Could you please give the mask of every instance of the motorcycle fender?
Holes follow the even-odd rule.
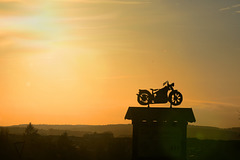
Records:
[[[175,93],[173,92],[180,92],[177,90],[172,90],[171,92]]]
[[[139,89],[139,93],[137,94],[143,93],[141,92],[145,92],[146,94],[146,92],[150,94],[151,96],[151,93],[147,90],[143,90]]]

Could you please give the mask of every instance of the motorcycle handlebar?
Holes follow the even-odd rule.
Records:
[[[164,81],[164,86],[167,82],[167,86],[170,87],[174,87],[174,83],[169,84],[169,82],[167,80],[165,83]]]
[[[167,81],[163,83],[164,86],[167,82],[167,86],[172,87],[174,87],[174,83],[170,84],[169,83],[168,81]]]
[[[167,81],[163,83],[164,86],[167,82],[167,85],[169,85],[169,82]]]

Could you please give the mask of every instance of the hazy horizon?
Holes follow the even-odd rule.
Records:
[[[198,1],[180,0],[55,0],[0,0],[0,125],[5,126],[15,124],[26,124],[30,122],[34,124],[46,123],[55,124],[130,124],[130,120],[123,120],[129,106],[139,106],[136,95],[139,89],[162,88],[162,83],[167,80],[175,83],[175,88],[183,94],[183,103],[176,107],[193,108],[196,120],[194,125],[211,126],[223,128],[240,127],[240,76],[239,72],[240,64],[240,0],[204,0]],[[151,105],[151,107],[169,107],[169,103],[161,105]]]
[[[52,123],[48,124],[34,124],[30,122],[29,121],[29,123],[22,124],[18,124],[6,125],[0,125],[0,127],[8,127],[21,126],[25,126],[30,125],[28,124],[31,123],[34,126],[39,126],[43,125],[42,126],[46,125],[53,126],[110,126],[125,125],[132,125],[132,123],[125,123],[119,124],[121,123],[117,124],[119,123],[113,124],[50,124]],[[197,125],[194,123],[188,123],[188,126],[201,127],[208,127],[212,128],[227,129],[236,128],[240,128],[240,127],[236,126],[237,127],[219,127],[215,126],[201,125]]]

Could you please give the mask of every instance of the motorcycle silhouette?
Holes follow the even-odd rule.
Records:
[[[151,94],[148,90],[143,90],[139,89],[139,93],[137,95],[137,100],[139,104],[144,105],[148,105],[149,108],[149,104],[164,103],[170,102],[170,108],[173,104],[175,106],[180,105],[183,99],[183,98],[182,94],[178,91],[173,89],[175,83],[169,84],[169,82],[167,81],[163,83],[163,87],[165,84],[166,86],[161,89],[149,89],[153,91],[152,92]],[[171,91],[168,96],[168,91],[170,90]]]

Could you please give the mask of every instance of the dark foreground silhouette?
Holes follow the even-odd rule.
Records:
[[[20,159],[25,160],[84,160],[131,160],[132,139],[128,137],[129,138],[115,138],[111,132],[99,133],[86,134],[82,137],[68,136],[67,132],[65,132],[59,136],[47,136],[39,135],[37,131],[34,127],[28,127],[28,129],[26,128],[24,135],[16,135],[8,133],[7,129],[3,128],[0,131],[0,160],[16,160]],[[239,151],[240,145],[240,140],[223,141],[225,140],[202,140],[190,138],[187,141],[187,160],[210,160],[214,159],[221,160],[231,159],[232,160],[236,160],[240,159],[240,155]]]

